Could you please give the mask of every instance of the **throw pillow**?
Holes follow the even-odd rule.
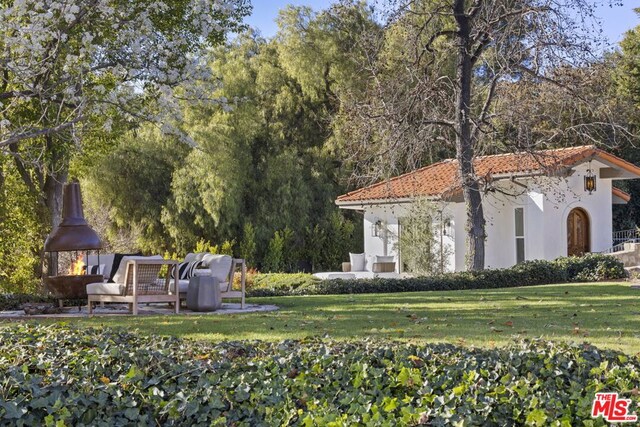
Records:
[[[128,256],[142,256],[142,252],[138,252],[136,253],[126,254],[122,254],[118,253],[114,254],[114,258],[111,270],[110,274],[109,272],[108,282],[114,282],[114,277],[120,266],[123,257]]]
[[[93,275],[102,275],[104,274],[105,264],[102,264],[98,265],[85,265],[83,269],[86,274]]]
[[[375,263],[393,263],[394,261],[394,256],[375,256]]]
[[[120,261],[118,269],[112,278],[115,283],[123,283],[125,279],[127,263],[131,260],[137,260],[141,261],[148,260],[161,260],[164,258],[160,255],[153,256],[124,256]]]
[[[351,269],[352,273],[354,271],[365,271],[366,259],[365,253],[357,254],[353,253],[349,253],[350,259]]]
[[[178,265],[178,276],[179,280],[186,280],[191,278],[194,274],[194,270],[200,267],[202,263],[201,261],[186,261],[188,262],[183,262]],[[174,269],[171,272],[171,279],[174,279]]]

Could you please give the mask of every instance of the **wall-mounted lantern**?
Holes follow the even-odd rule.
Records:
[[[590,194],[594,191],[596,190],[596,177],[591,168],[591,160],[589,163],[589,167],[584,177],[584,190]]]
[[[382,226],[382,222],[381,220],[377,220],[377,221],[371,224],[371,233],[372,237],[381,237]]]
[[[448,236],[452,236],[453,234],[453,225],[451,220],[450,219],[446,219],[444,222],[443,227],[443,235]]]

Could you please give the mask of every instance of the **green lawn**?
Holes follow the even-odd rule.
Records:
[[[374,337],[425,342],[445,342],[486,347],[501,345],[518,337],[540,337],[554,340],[587,341],[604,348],[618,349],[634,355],[640,351],[640,290],[631,289],[628,283],[588,283],[487,290],[357,295],[312,296],[271,298],[253,298],[248,302],[275,304],[281,307],[279,312],[230,315],[107,317],[71,320],[84,325],[122,326],[143,332],[215,341],[247,339],[276,340],[314,336],[327,336],[338,339]]]

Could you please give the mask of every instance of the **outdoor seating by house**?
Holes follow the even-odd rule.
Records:
[[[226,255],[206,253],[189,253],[178,267],[179,274],[178,287],[181,300],[186,300],[191,277],[207,275],[216,278],[219,284],[222,299],[240,299],[241,303],[241,309],[245,307],[246,264],[244,259],[239,259]],[[236,272],[240,272],[240,278],[239,289],[234,289],[234,277]]]
[[[397,273],[395,257],[391,256],[372,255],[364,253],[357,254],[355,253],[350,253],[350,261],[342,263],[342,272],[325,272],[315,273],[314,276],[323,279],[369,279],[381,277],[388,278],[397,278],[401,276]]]
[[[159,279],[160,271],[165,264],[169,267],[169,273],[177,269],[177,261],[163,259],[159,256],[145,257],[137,256],[123,257],[113,278],[113,282],[103,282],[91,283],[86,286],[88,297],[89,314],[93,313],[93,304],[99,302],[110,302],[129,303],[130,310],[134,315],[138,314],[138,303],[165,302],[174,304],[176,313],[179,313],[179,295],[172,291],[177,284],[177,279],[173,279],[173,288],[170,286],[171,274],[167,274],[167,278]]]
[[[194,276],[212,276],[218,280],[222,299],[241,299],[241,308],[245,308],[246,264],[244,260],[225,255],[206,253],[189,253],[181,263],[176,267],[178,288],[181,300],[186,300],[190,279]],[[89,272],[95,270],[99,274],[103,274],[105,282],[116,282],[116,272],[123,263],[135,255],[129,254],[100,254],[99,257],[95,255],[89,255],[86,268]],[[236,272],[240,272],[240,281],[238,289],[234,289],[233,280]],[[174,292],[175,286],[174,281],[170,280],[170,291]],[[104,285],[114,286],[114,283],[108,283]],[[167,276],[172,279],[171,275]]]

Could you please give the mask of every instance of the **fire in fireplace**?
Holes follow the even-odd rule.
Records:
[[[88,224],[84,218],[80,186],[78,180],[73,180],[65,185],[63,196],[63,218],[59,226],[55,228],[45,241],[44,248],[46,254],[45,258],[48,263],[43,280],[46,289],[60,300],[86,298],[86,284],[103,281],[103,276],[98,268],[97,274],[90,274],[91,272],[84,262],[89,253],[97,253],[99,262],[99,252],[102,247],[102,243],[98,235]],[[59,275],[61,271],[67,273]]]

